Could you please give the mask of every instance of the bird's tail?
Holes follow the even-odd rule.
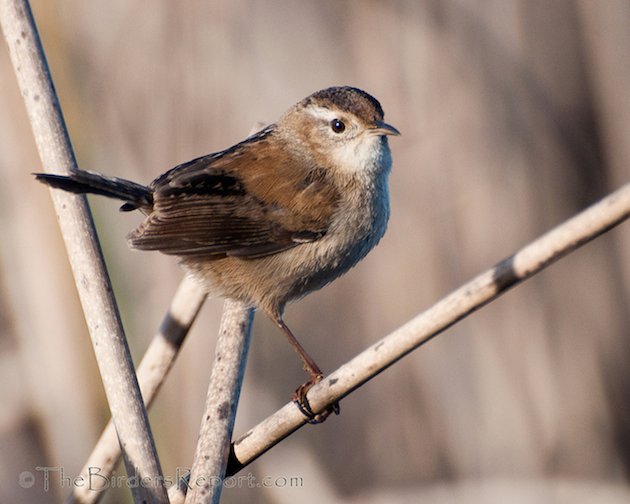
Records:
[[[122,211],[129,211],[137,209],[150,210],[153,204],[152,190],[148,187],[128,180],[115,177],[109,177],[93,172],[82,170],[72,172],[68,176],[43,173],[34,174],[36,179],[44,184],[70,192],[82,194],[87,193],[96,194],[125,201],[121,208]]]

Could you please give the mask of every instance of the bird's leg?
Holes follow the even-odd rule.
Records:
[[[322,379],[323,373],[313,359],[308,354],[295,337],[289,328],[281,318],[278,318],[276,322],[286,336],[289,342],[300,357],[303,363],[303,367],[306,372],[309,373],[311,379],[315,384]]]
[[[293,399],[300,410],[308,419],[310,423],[321,423],[332,413],[339,414],[339,404],[335,403],[331,407],[319,414],[314,413],[307,398],[307,393],[310,388],[317,383],[322,380],[323,376],[322,372],[315,362],[305,350],[279,315],[275,319],[277,324],[284,333],[289,342],[300,357],[303,363],[303,368],[310,376],[309,380],[297,388],[293,395]]]

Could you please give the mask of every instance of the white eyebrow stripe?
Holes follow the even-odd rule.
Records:
[[[322,119],[326,121],[330,121],[331,120],[339,117],[338,113],[330,109],[322,107],[312,107],[312,106],[305,109],[309,114],[318,119]]]

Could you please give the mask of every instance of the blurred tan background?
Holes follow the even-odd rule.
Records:
[[[482,270],[627,181],[630,164],[630,1],[544,0],[272,1],[168,1],[52,2],[36,0],[33,7],[80,167],[147,182],[176,164],[242,140],[256,121],[272,122],[291,104],[320,88],[348,83],[366,90],[381,100],[388,120],[404,134],[391,140],[394,162],[391,184],[392,214],[388,234],[374,252],[347,276],[287,309],[287,322],[324,369],[330,371]],[[224,502],[280,503],[301,502],[563,503],[626,503],[630,498],[630,224],[624,224],[430,342],[342,402],[342,415],[296,433],[242,473],[270,487],[251,487],[244,482],[223,492]],[[51,474],[51,490],[44,491],[40,466],[63,467],[65,477],[77,474],[109,414],[47,190],[29,175],[41,168],[4,43],[0,60],[0,502],[31,503],[60,501],[69,489],[59,487],[59,473]],[[93,198],[93,210],[134,356],[138,361],[164,313],[182,275],[173,258],[128,250],[124,238],[142,216],[117,212],[118,203]],[[164,472],[171,477],[192,462],[222,303],[212,299],[206,305],[150,415]],[[272,324],[259,315],[256,321],[235,433],[239,435],[285,403],[303,376],[298,359]],[[21,488],[19,476],[25,471],[36,475],[33,488]],[[126,491],[111,491],[105,502],[125,502]]]

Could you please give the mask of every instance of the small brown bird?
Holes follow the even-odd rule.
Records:
[[[388,176],[392,167],[387,135],[400,135],[397,129],[383,121],[384,114],[380,103],[365,91],[350,87],[332,87],[312,94],[289,109],[278,121],[226,150],[200,157],[171,169],[146,186],[122,179],[80,170],[67,176],[39,173],[36,178],[50,186],[77,193],[93,193],[123,200],[122,211],[140,210],[147,218],[129,236],[129,246],[144,250],[156,250],[179,257],[184,268],[204,285],[209,294],[236,299],[263,310],[282,330],[302,360],[310,379],[296,391],[296,400],[303,412],[313,417],[305,395],[311,385],[323,379],[321,370],[303,348],[283,321],[283,312],[286,304],[324,286],[356,265],[378,242],[385,232],[389,214]]]

